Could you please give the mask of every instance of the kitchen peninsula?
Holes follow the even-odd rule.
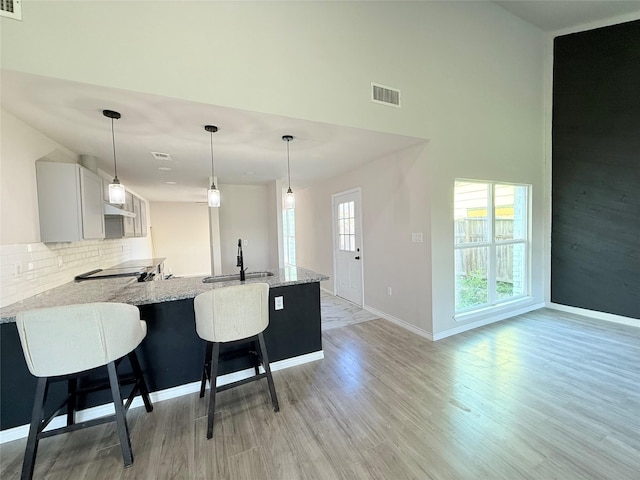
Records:
[[[203,283],[204,277],[172,278],[164,281],[138,282],[135,278],[125,277],[69,283],[0,309],[0,429],[4,430],[28,424],[36,380],[27,369],[15,324],[15,315],[22,310],[80,303],[101,302],[120,302],[138,306],[143,320],[147,321],[147,336],[139,347],[138,354],[149,389],[156,392],[198,382],[201,376],[205,344],[196,334],[193,299],[201,292],[241,283],[237,280],[209,283]],[[269,301],[270,323],[264,334],[270,359],[273,363],[315,353],[321,358],[320,295],[319,282],[329,278],[325,275],[295,266],[268,271],[274,275],[255,278],[248,277],[245,283],[262,282],[270,284]],[[252,366],[247,357],[240,356],[220,364],[220,374],[240,371]],[[109,403],[107,392],[96,392],[79,404],[79,409]],[[66,392],[63,381],[52,386],[50,395],[63,398]],[[275,297],[282,297],[284,308],[275,310]],[[240,344],[227,345],[226,351],[234,351],[244,347]],[[126,360],[121,367],[125,373],[128,366]]]

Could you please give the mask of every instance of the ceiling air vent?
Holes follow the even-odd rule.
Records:
[[[21,4],[21,0],[0,0],[0,15],[18,20],[22,20]]]
[[[154,159],[162,161],[171,161],[172,159],[170,155],[170,154],[158,152],[151,152],[151,153],[154,158]]]
[[[371,83],[371,100],[372,102],[400,108],[400,90],[385,86],[379,84]]]

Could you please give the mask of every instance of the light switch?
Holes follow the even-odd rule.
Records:
[[[284,308],[283,303],[283,296],[279,296],[274,298],[275,304],[275,310],[281,310]]]
[[[423,243],[423,233],[421,232],[417,232],[419,233],[412,233],[412,243]]]

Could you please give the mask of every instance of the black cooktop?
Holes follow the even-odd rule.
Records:
[[[150,259],[131,260],[114,266],[108,269],[97,269],[79,275],[75,277],[75,281],[123,277],[138,277],[139,282],[151,278],[157,266],[163,262],[166,258],[152,258]]]

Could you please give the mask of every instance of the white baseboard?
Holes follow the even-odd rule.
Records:
[[[369,306],[365,305],[363,308],[371,313],[400,326],[422,337],[435,341],[460,333],[476,328],[500,321],[518,315],[545,307],[544,303],[537,303],[506,312],[498,314],[473,322],[440,332],[434,334],[398,318]]]
[[[396,317],[376,309],[367,305],[363,305],[363,309],[373,314],[391,322],[404,328],[420,336],[428,339],[433,341],[434,339],[432,333],[415,326],[415,325],[409,323]]]
[[[542,308],[546,305],[541,302],[502,312],[456,327],[439,332],[434,335],[434,340],[438,340],[473,329],[494,323]]]
[[[640,328],[640,320],[628,317],[602,312],[564,305],[551,302],[547,302],[546,307],[556,310],[588,317],[599,320],[601,320]]]
[[[149,393],[153,404],[200,391],[200,381],[187,384],[155,392]],[[272,372],[319,360],[324,359],[324,351],[315,352],[274,362],[270,364]],[[76,422],[81,422],[114,414],[114,407],[112,403],[77,411]],[[29,429],[29,424],[0,431],[0,444],[27,437]],[[219,376],[216,383],[220,386],[251,377],[254,372],[253,368]],[[45,431],[66,426],[66,415],[62,415],[53,419]],[[136,408],[144,406],[142,399],[138,396],[133,401],[130,408]]]

